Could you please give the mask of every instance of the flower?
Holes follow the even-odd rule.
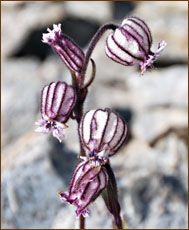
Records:
[[[63,34],[62,33],[61,28],[61,24],[55,25],[57,24],[53,24],[53,30],[47,29],[48,33],[43,33],[42,42],[49,44],[56,52],[60,57],[61,59],[71,71],[76,72],[80,72],[82,68],[85,56],[83,52],[78,46],[75,42],[74,42],[67,36]]]
[[[109,204],[110,200],[110,191],[115,191],[115,197],[111,195],[111,199],[113,199],[113,203],[112,205],[116,207],[112,209],[111,203],[108,207],[113,216],[114,214],[117,219],[119,216],[119,205],[117,197],[117,189],[115,179],[111,170],[109,165],[108,157],[113,155],[118,149],[122,144],[126,137],[127,131],[127,126],[117,113],[112,112],[108,109],[103,110],[99,109],[95,110],[92,110],[85,113],[82,118],[79,127],[79,134],[81,143],[84,148],[88,153],[86,157],[80,156],[81,161],[79,162],[74,171],[70,184],[69,193],[61,192],[59,193],[62,200],[74,205],[77,207],[76,212],[77,216],[83,215],[85,218],[89,212],[88,208],[89,204],[95,200],[104,190],[108,185],[108,189],[106,193],[105,200],[106,204]],[[111,185],[111,189],[109,188]]]
[[[108,176],[105,167],[101,166],[95,166],[90,162],[92,161],[85,161],[81,160],[76,167],[73,174],[70,184],[69,193],[63,192],[59,192],[59,194],[62,200],[74,205],[78,208],[76,210],[76,214],[78,217],[82,214],[85,218],[86,217],[88,216],[89,212],[88,206],[97,198],[106,187],[108,183]]]
[[[121,146],[125,140],[127,135],[127,126],[126,124],[119,115],[115,113],[108,109],[101,110],[102,109],[92,110],[85,113],[82,118],[79,127],[79,132],[80,140],[83,146],[87,153],[87,158],[80,157],[86,160],[89,159],[94,159],[93,163],[97,165],[102,165],[106,163],[108,159],[108,157],[114,155],[118,150]]]
[[[51,133],[55,137],[61,142],[64,137],[63,130],[68,126],[64,123],[69,119],[69,116],[76,102],[76,94],[72,86],[67,85],[65,82],[53,82],[43,88],[41,95],[41,111],[42,119],[41,121],[35,123],[40,126],[34,131],[44,133],[42,134]]]
[[[167,45],[165,41],[160,41],[158,47],[157,51],[154,53],[150,50],[152,45],[152,37],[150,31],[148,27],[144,21],[136,17],[126,17],[123,21],[121,25],[112,33],[108,37],[106,41],[106,45],[105,49],[106,55],[115,61],[123,65],[127,66],[131,66],[137,64],[139,64],[141,68],[141,75],[145,72],[148,67],[150,67],[160,54],[166,45]]]

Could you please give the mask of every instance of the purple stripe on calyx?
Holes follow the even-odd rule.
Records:
[[[86,198],[85,204],[81,209],[81,211],[87,207],[90,203],[94,201],[94,197],[95,193],[97,193],[99,186],[99,179],[97,179],[98,177],[93,181],[93,184],[92,182],[90,183],[89,184],[86,191],[85,192],[85,200]],[[96,182],[96,187],[94,187],[94,185]],[[96,181],[96,180],[98,180],[97,184]],[[87,198],[86,195],[89,195]],[[86,192],[88,191],[90,190],[90,192]]]
[[[85,187],[81,196],[81,199],[85,199],[85,196],[87,192],[87,190],[90,184],[90,182],[88,182]]]
[[[48,85],[44,87],[41,92],[41,114],[43,119],[47,118],[46,117],[45,109],[46,107],[46,102],[48,87]]]
[[[109,56],[108,54],[108,58],[109,57],[113,60],[121,64],[126,65],[132,65],[132,63],[125,60],[116,55],[111,49],[108,44],[107,42],[106,46],[108,50],[111,54],[113,56]]]
[[[83,61],[85,57],[84,53],[78,45],[70,38],[66,35],[63,35],[65,42],[66,40],[67,45],[69,48],[69,49],[73,51],[81,61]]]
[[[71,178],[70,184],[69,187],[69,194],[71,192],[73,185],[73,184],[75,180],[75,176],[78,172],[81,167],[82,167],[85,162],[83,161],[79,161],[76,166],[74,170],[74,172]]]
[[[117,152],[124,142],[127,136],[127,126],[128,125],[124,124],[124,130],[120,139],[119,144],[115,147],[114,152]]]
[[[69,114],[70,111],[73,106],[74,100],[74,89],[70,86],[68,86],[66,92],[65,97],[62,103],[60,110],[59,110],[61,115],[67,116],[65,115]]]
[[[79,68],[83,67],[82,66],[82,62],[75,52],[71,50],[67,47],[65,47],[64,51],[65,49],[65,51],[68,55],[68,56],[70,59],[75,65],[76,66]]]
[[[94,130],[92,126],[93,126],[93,121],[95,118],[95,123],[97,124],[95,116],[96,114],[99,110],[96,110],[93,114],[90,125],[90,133],[89,142],[88,140],[87,145],[89,145],[90,141],[93,140],[92,135]],[[95,127],[97,131],[98,128],[98,125]],[[84,133],[84,130],[83,131]]]
[[[137,18],[132,17],[134,18],[128,18],[129,21],[131,21],[137,25],[142,29],[143,29],[143,30],[147,37],[149,46],[150,48],[152,44],[151,32],[150,34],[149,31],[150,33],[149,28],[147,32],[146,29],[147,28],[148,28],[146,24],[142,21],[140,22],[143,23],[143,26],[138,22],[135,20],[133,20]]]
[[[139,38],[143,40],[144,38],[133,26],[129,24],[126,24],[121,27],[123,27],[127,30],[125,27],[129,27],[131,30],[131,32],[132,30],[134,34],[137,34],[137,36],[141,37]]]
[[[109,122],[110,114],[111,112],[108,110],[103,110],[105,111],[101,110],[104,112],[107,112],[108,115],[107,116],[106,122],[103,130],[101,139],[99,144],[98,147],[97,151],[100,151],[102,144],[103,146],[103,142],[105,135],[105,133]]]
[[[117,120],[116,126],[113,134],[112,137],[109,142],[109,141],[106,144],[108,144],[109,147],[110,147],[110,144],[114,138],[118,130],[118,120],[119,120],[119,117],[118,116],[116,116],[116,120]],[[101,149],[100,151],[104,150],[102,148]],[[111,154],[112,150],[110,151]],[[111,148],[112,149],[112,148]]]
[[[59,106],[60,108],[61,102],[60,100],[59,105],[57,109],[57,99],[58,97],[57,92],[58,90],[57,89],[63,85],[65,88],[65,83],[57,82],[54,89],[54,94],[53,95],[52,102],[50,110],[53,111],[57,116],[58,112],[59,108],[58,110]]]
[[[150,43],[152,43],[152,39],[151,32],[147,24],[141,19],[133,16],[134,17],[130,17],[137,22],[138,20],[138,24],[139,23],[143,24],[141,26],[144,28],[142,29],[146,29],[145,30],[148,34]]]
[[[119,144],[119,146],[118,144],[114,150],[114,152],[111,152],[113,153],[109,155],[113,156],[118,150],[119,152],[119,150],[122,146],[125,140],[126,140],[126,135],[127,137],[126,133],[127,135],[127,131],[125,127],[125,131],[124,131],[120,141]]]
[[[76,188],[73,190],[76,190],[80,187],[78,186],[82,186],[83,181],[92,181],[99,173],[100,168],[90,166],[92,167],[90,168],[80,177],[79,178],[74,186]],[[85,178],[88,177],[90,178]],[[90,165],[90,162],[89,163]]]
[[[68,52],[71,51],[74,55],[76,59],[79,59],[76,61],[80,61],[77,63],[81,66],[83,62],[84,58],[84,54],[80,52],[77,51],[79,51],[76,45],[73,46],[73,42],[72,42],[68,40],[66,42],[67,44]]]
[[[115,138],[118,137],[118,136],[117,132],[118,133],[117,131],[116,133],[116,134],[112,140],[112,142],[116,140],[116,141],[112,147],[110,142],[111,149],[112,151],[110,152],[110,156],[114,155],[116,151],[117,150],[119,145],[120,145],[120,141],[121,141],[124,134],[125,129],[125,125],[121,118],[119,116],[118,123],[118,129],[116,130],[118,131],[119,128],[120,131],[121,127],[123,129],[120,136],[119,137],[119,139]]]
[[[97,198],[99,194],[99,190],[101,183],[100,176],[101,172],[100,172],[97,177],[96,180],[97,178],[98,184],[98,185],[94,194],[96,196],[94,196],[92,201],[93,201]]]
[[[58,50],[56,47],[56,51],[60,57],[67,66],[68,68],[72,70],[77,72],[80,67],[78,67],[76,63],[75,64],[71,58],[70,58],[68,53],[67,53],[65,49],[61,48],[62,49],[58,48]]]
[[[84,121],[85,117],[87,114],[86,112],[82,117],[80,124],[79,133],[80,139],[83,145],[89,150],[88,144],[87,146],[86,143],[84,139],[84,130],[83,132],[84,125]]]
[[[113,135],[111,139],[108,143],[112,143],[111,142],[114,138],[117,132],[119,123],[119,118],[120,117],[116,116],[117,120],[116,127]]]
[[[136,36],[136,37],[142,46],[143,43],[143,48],[145,49],[146,53],[149,53],[150,49],[149,43],[148,41],[148,37],[144,36],[146,34],[143,34],[143,36],[132,26],[128,24],[124,24],[126,25],[123,25],[123,28],[128,31],[134,36]]]
[[[61,108],[64,100],[65,99],[68,86],[66,83],[65,86],[64,91],[60,105],[58,109],[58,113],[60,113]]]
[[[125,123],[119,115],[115,113],[108,109],[96,109],[98,110],[93,110],[89,111],[83,115],[80,125],[79,130],[79,134],[82,140],[83,145],[86,146],[89,151],[87,155],[88,158],[92,160],[93,156],[97,162],[93,165],[102,165],[107,162],[106,161],[109,154],[112,156],[122,143],[126,137],[126,133],[125,130],[126,126]],[[89,141],[88,140],[88,136],[86,141],[84,138],[84,132],[86,132],[86,127],[87,129],[91,129],[87,131],[90,134]],[[97,124],[98,124],[97,129],[94,129],[94,121],[95,119]],[[91,113],[91,115],[87,116],[85,115],[89,113]],[[85,123],[86,121],[86,125],[85,127]],[[96,123],[95,126],[96,128]],[[86,143],[87,140],[88,142]]]
[[[132,37],[132,39],[136,41],[139,47],[139,51],[140,53],[142,49],[142,52],[145,53],[141,56],[147,57],[148,55],[148,54],[141,43],[140,43],[138,39],[123,27],[120,28],[122,33],[126,36],[128,36]]]
[[[114,36],[112,36],[112,38],[115,43],[121,50],[125,52],[130,56],[135,59],[140,60],[138,61],[142,61],[144,60],[140,57],[138,57],[133,54],[125,48],[119,44],[116,40]],[[139,42],[137,41],[136,41],[137,43]]]
[[[51,88],[54,83],[55,82],[51,82],[48,86],[47,94],[45,107],[45,111],[46,117],[47,115],[50,119],[51,117],[50,115],[50,118],[48,114],[49,110],[50,105],[51,107],[52,99],[50,97],[50,91],[53,89]]]
[[[117,143],[113,148],[114,152],[116,149],[116,147],[120,145],[120,140],[121,142],[123,135],[124,137],[125,129],[125,125],[121,118],[119,116],[118,127],[121,127],[118,129],[122,128],[122,132],[118,140],[117,139]]]
[[[80,169],[84,167],[84,165],[85,165],[89,162],[81,161],[77,164],[71,179],[69,189],[69,193],[70,193],[74,190],[75,184],[77,181],[79,177],[76,177],[76,176],[78,173]]]
[[[126,48],[129,43],[129,39],[128,41],[127,38],[121,33],[120,29],[116,29],[111,35],[110,34],[107,41],[108,43],[108,45],[112,52],[120,58],[120,59],[125,60],[129,63],[131,63],[133,60],[133,58],[126,52],[120,48],[117,44],[121,45],[123,46],[121,47],[126,46]],[[115,43],[115,39],[117,42],[118,43]],[[120,36],[121,34],[122,38]]]

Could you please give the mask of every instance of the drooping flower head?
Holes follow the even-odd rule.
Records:
[[[64,34],[62,34],[61,28],[61,24],[56,25],[55,23],[53,26],[53,30],[47,29],[48,33],[44,34],[46,33],[43,34],[42,42],[49,44],[56,52],[60,57],[61,59],[71,71],[76,72],[80,72],[82,68],[84,60],[85,57],[83,52],[76,43],[72,41],[69,37]]]
[[[48,133],[52,133],[52,135],[58,139],[61,142],[64,136],[63,131],[67,126],[65,123],[69,118],[69,116],[75,105],[76,101],[76,94],[72,86],[67,85],[65,82],[53,82],[43,88],[41,95],[41,113],[42,119],[41,121],[35,123],[40,126],[35,130],[38,132],[44,133],[44,134]]]
[[[74,204],[77,208],[76,212],[77,216],[83,215],[84,217],[88,215],[89,211],[88,208],[89,204],[95,200],[102,192],[108,185],[108,195],[110,190],[109,185],[115,180],[112,174],[114,172],[109,173],[109,164],[108,157],[116,153],[119,148],[122,144],[126,137],[127,131],[127,127],[124,121],[116,113],[112,112],[108,109],[103,110],[99,109],[97,110],[92,110],[84,114],[80,123],[79,132],[81,143],[87,153],[87,157],[80,157],[81,160],[78,164],[75,169],[71,180],[70,185],[69,193],[61,192],[59,193],[62,200],[69,202],[70,204]],[[115,182],[112,188],[116,195],[110,198],[115,200],[114,201],[115,210],[117,211],[116,215],[119,215],[119,205],[117,199],[117,188]],[[114,208],[110,208],[112,214],[114,214]],[[109,198],[106,198],[106,203],[109,203]]]
[[[86,150],[88,159],[96,159],[95,164],[105,164],[109,156],[111,156],[115,154],[121,146],[126,138],[127,134],[127,126],[126,124],[119,115],[113,112],[109,109],[102,110],[98,109],[96,110],[91,110],[85,113],[82,118],[80,123],[79,130],[80,139],[82,143],[85,150]]]
[[[60,192],[59,194],[62,200],[74,205],[77,207],[76,211],[76,215],[78,216],[83,215],[84,217],[88,216],[89,212],[88,206],[97,198],[106,187],[108,183],[108,176],[106,170],[106,168],[102,166],[95,166],[90,162],[92,161],[85,161],[81,160],[76,167],[72,176],[72,178],[70,184],[69,193],[64,192]]]
[[[160,41],[157,50],[154,54],[151,50],[152,42],[152,37],[150,31],[148,27],[144,21],[136,17],[126,17],[123,21],[120,27],[119,27],[112,33],[108,37],[106,43],[105,51],[107,56],[113,60],[123,65],[127,66],[131,66],[137,64],[139,64],[141,68],[141,75],[145,72],[147,68],[151,66],[152,64],[160,54],[166,45],[166,41]]]

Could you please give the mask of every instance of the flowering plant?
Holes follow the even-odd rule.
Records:
[[[42,89],[41,98],[41,112],[42,120],[36,123],[38,125],[37,132],[46,133],[50,133],[61,142],[64,137],[64,129],[69,127],[65,124],[70,118],[76,120],[78,125],[78,132],[80,143],[80,153],[78,156],[80,159],[73,173],[68,192],[63,191],[59,192],[60,198],[64,201],[76,206],[76,214],[80,219],[80,229],[84,229],[84,218],[88,216],[90,204],[95,201],[98,196],[102,195],[107,208],[112,216],[113,227],[119,229],[123,228],[118,197],[116,181],[113,171],[111,167],[109,158],[116,154],[126,139],[127,135],[127,125],[120,115],[108,109],[97,109],[83,112],[83,106],[88,92],[88,88],[94,80],[96,67],[93,59],[91,59],[91,55],[97,43],[104,32],[110,29],[112,31],[107,38],[105,48],[105,54],[114,61],[126,66],[131,66],[136,64],[140,65],[141,71],[141,76],[149,68],[159,55],[166,45],[165,41],[160,42],[157,50],[155,53],[151,51],[152,37],[149,29],[144,21],[136,17],[126,17],[120,26],[113,24],[107,24],[101,27],[93,37],[85,54],[75,42],[61,31],[61,24],[53,25],[53,30],[47,29],[49,33],[43,34],[42,42],[46,43],[52,47],[70,71],[72,79],[72,85],[69,85],[65,82],[53,82],[47,85]],[[89,59],[92,64],[92,72],[89,81],[85,83],[85,77]]]

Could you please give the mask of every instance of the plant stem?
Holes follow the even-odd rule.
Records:
[[[99,29],[93,37],[89,45],[89,47],[86,54],[84,63],[82,69],[81,74],[81,76],[82,86],[84,82],[84,78],[88,64],[89,61],[92,53],[97,43],[106,30],[110,29],[115,30],[118,26],[114,24],[106,24],[99,28]]]
[[[80,80],[79,81],[79,85],[76,84],[78,84],[76,78],[77,80],[75,73],[71,71],[72,79],[73,86],[74,86],[78,94],[78,98],[81,99],[83,95],[80,94],[82,94],[81,90],[84,85],[84,79],[88,64],[92,53],[97,43],[105,31],[109,29],[115,30],[118,26],[113,24],[106,24],[100,28],[96,33],[92,39],[89,45],[89,47],[86,54],[84,63],[82,69],[81,73],[79,76]],[[78,125],[78,133],[79,131],[79,124],[83,115],[83,106],[85,98],[87,93],[87,88],[86,91],[83,92],[84,96],[83,100],[81,100],[77,107],[75,108],[75,112],[76,118]],[[91,80],[88,82],[86,86],[88,87],[94,79],[95,71],[95,64],[93,60],[92,61],[93,67],[93,71]],[[85,229],[85,219],[81,214],[80,219],[80,229]],[[82,145],[80,141],[80,156],[85,156],[85,150],[84,150]]]
[[[79,126],[81,119],[83,115],[83,107],[84,101],[82,101],[82,103],[81,101],[75,110],[76,115],[76,119],[78,126],[78,136],[79,134]],[[79,228],[81,229],[85,229],[85,219],[81,214],[79,221]],[[81,143],[81,140],[80,142],[80,156],[85,156],[85,151]],[[75,75],[72,75],[72,79],[72,80],[76,78],[73,77]],[[80,95],[80,93],[78,90],[77,93],[78,91]]]
[[[85,219],[81,214],[80,219],[80,229],[85,229]]]
[[[81,118],[83,114],[83,103],[79,106],[78,111],[79,109],[78,114],[79,115],[77,119],[78,127],[78,133],[79,131],[79,125]],[[80,229],[85,229],[85,219],[81,214],[79,221],[80,223],[79,222]],[[82,145],[80,141],[80,156],[85,156],[85,150],[84,150]]]

